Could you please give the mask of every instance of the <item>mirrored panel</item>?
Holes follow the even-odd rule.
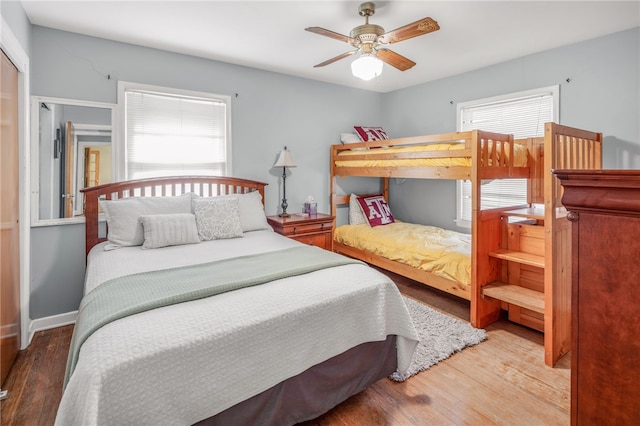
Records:
[[[112,159],[113,119],[115,105],[110,104],[41,97],[32,97],[32,145],[31,149],[32,165],[31,181],[32,191],[32,225],[41,225],[81,222],[84,216],[84,200],[81,188],[112,182]]]

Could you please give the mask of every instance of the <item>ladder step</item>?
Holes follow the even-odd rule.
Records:
[[[528,265],[537,267],[544,268],[544,257],[542,256],[536,255],[529,253],[522,252],[504,249],[499,249],[489,253],[489,256]]]
[[[510,210],[505,211],[504,214],[507,216],[514,216],[527,218],[531,218],[539,220],[544,220],[545,216],[545,212],[544,207],[534,207],[530,208],[526,208]]]
[[[482,293],[483,295],[525,308],[539,313],[544,314],[544,293],[515,285],[507,284],[497,281],[483,287],[482,288]]]

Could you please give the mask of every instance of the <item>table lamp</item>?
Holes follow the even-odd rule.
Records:
[[[283,150],[280,153],[273,167],[282,167],[283,169],[282,180],[283,178],[283,197],[281,205],[282,209],[282,213],[278,216],[283,217],[290,217],[286,210],[288,206],[286,196],[286,169],[287,167],[291,168],[296,166],[291,157],[290,153],[285,146]]]

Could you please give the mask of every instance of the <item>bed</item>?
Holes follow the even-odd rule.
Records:
[[[465,297],[471,293],[471,235],[431,226],[396,221],[388,225],[371,227],[368,223],[350,224],[337,227],[334,231],[334,244],[341,253],[350,254],[352,249],[373,256],[377,259],[385,259],[439,279],[446,285],[445,289],[450,293]],[[357,252],[354,257],[358,256]]]
[[[474,130],[473,131],[411,137],[368,142],[333,145],[331,149],[331,212],[335,217],[338,206],[353,204],[350,194],[337,194],[337,178],[349,176],[369,176],[382,178],[382,195],[388,200],[389,189],[388,178],[458,179],[471,180],[473,189],[472,209],[478,210],[479,198],[475,196],[483,179],[528,178],[530,174],[530,162],[531,140],[514,141],[513,136]],[[467,276],[461,279],[456,279],[414,266],[408,262],[400,261],[344,243],[341,239],[334,242],[334,251],[365,261],[462,298],[472,300],[471,267]],[[473,264],[472,247],[469,247],[466,262]]]
[[[71,345],[65,388],[56,420],[56,424],[293,424],[317,417],[374,382],[408,366],[418,339],[398,288],[387,277],[364,264],[315,247],[309,247],[273,232],[267,224],[261,204],[265,183],[226,177],[173,177],[115,183],[85,189],[87,269],[85,291]],[[161,233],[195,215],[199,233],[208,216],[216,205],[229,217],[229,206],[237,206],[242,233],[235,238],[219,236],[229,230],[213,228],[214,238],[190,242],[189,232]],[[129,218],[139,215],[144,241],[118,240],[122,208]],[[94,312],[123,310],[132,315],[111,317],[92,323]],[[174,303],[154,302],[165,290]],[[98,217],[101,211],[107,218],[109,239]],[[286,260],[296,268],[274,266]],[[211,276],[221,289],[210,290]],[[196,214],[182,212],[186,205],[191,205]],[[131,300],[139,300],[143,307],[131,306]],[[260,200],[260,213],[256,214],[256,200]],[[129,237],[139,237],[137,227]],[[186,290],[174,293],[175,286]]]
[[[551,173],[556,168],[581,169],[600,169],[602,162],[602,134],[546,122],[544,137],[514,140],[512,136],[485,132],[479,130],[336,145],[331,146],[331,215],[336,216],[338,207],[352,204],[351,194],[338,194],[338,180],[348,176],[381,177],[380,194],[389,201],[389,178],[406,178],[470,180],[472,190],[471,200],[472,216],[470,243],[467,262],[471,265],[469,275],[463,280],[425,270],[412,264],[343,241],[341,226],[334,233],[334,251],[353,257],[470,301],[470,323],[476,327],[484,328],[499,318],[502,310],[508,310],[510,319],[545,332],[545,362],[552,366],[570,347],[570,247],[569,225],[560,201],[561,186]],[[508,179],[529,178],[529,203],[494,209],[483,208],[480,195],[482,182],[491,179]],[[531,226],[526,229],[535,233],[537,238],[519,240],[507,225],[514,219]],[[533,262],[527,254],[522,267],[522,256],[514,260],[510,246],[515,246],[524,241],[534,241],[532,250],[528,247],[522,251],[538,251]]]
[[[496,179],[508,177],[513,178],[529,176],[528,141],[514,141],[513,136],[474,130],[473,131],[393,139],[356,143],[331,145],[331,176],[364,176],[410,178],[470,179]]]

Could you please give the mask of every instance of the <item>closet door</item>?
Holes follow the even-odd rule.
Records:
[[[20,245],[19,236],[19,219],[18,136],[18,71],[1,50],[0,113],[1,130],[0,135],[0,346],[0,387],[6,378],[20,348],[20,341],[19,252]]]

